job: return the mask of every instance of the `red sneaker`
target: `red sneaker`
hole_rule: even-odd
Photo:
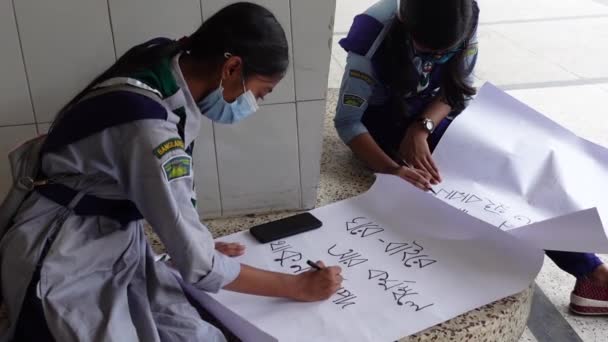
[[[576,282],[575,288],[571,294],[570,310],[575,313],[581,315],[608,315],[608,288],[597,284],[588,279],[581,279]]]

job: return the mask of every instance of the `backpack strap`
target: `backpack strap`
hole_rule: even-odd
[[[129,85],[119,85],[96,89],[68,110],[65,115],[50,132],[46,142],[43,147],[42,153],[54,152],[62,148],[109,128],[123,124],[140,120],[151,119],[167,120],[169,111],[160,98],[150,91]]]
[[[109,128],[119,125],[140,120],[151,119],[167,120],[170,111],[160,97],[158,92],[137,80],[125,78],[109,80],[101,84],[68,110],[64,117],[52,130],[41,149],[41,158],[44,153],[55,152],[66,146]],[[86,194],[58,182],[54,182],[51,177],[50,181],[36,187],[37,191],[45,197],[65,207],[70,207],[76,215],[85,216],[104,216],[117,220],[123,225],[129,222],[143,218],[135,204],[129,200],[117,200],[105,199]],[[50,178],[40,173],[42,179]]]
[[[103,216],[111,218],[119,222],[124,225],[132,221],[138,220],[144,218],[132,201],[128,200],[115,200],[105,199],[83,193],[60,183],[50,183],[46,185],[35,188],[41,195],[52,201],[65,207],[70,207],[76,215],[83,216]],[[77,196],[82,196],[79,200]]]

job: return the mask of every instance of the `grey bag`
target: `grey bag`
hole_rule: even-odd
[[[13,219],[25,199],[37,185],[46,184],[46,181],[37,181],[36,177],[38,174],[40,166],[40,155],[41,149],[46,139],[46,135],[42,135],[24,143],[13,151],[9,153],[9,161],[12,173],[13,183],[8,194],[0,206],[0,241],[12,224]]]
[[[28,141],[23,144],[9,154],[9,160],[11,167],[13,180],[13,184],[8,194],[0,206],[0,241],[12,224],[12,220],[16,214],[19,208],[29,193],[36,187],[58,180],[73,178],[84,177],[81,175],[65,175],[61,176],[56,179],[46,180],[36,180],[40,167],[41,157],[40,155],[41,149],[46,139],[46,135],[42,135],[38,137]],[[112,78],[96,86],[93,91],[81,100],[87,99],[117,90],[127,91],[143,95],[155,101],[170,111],[166,104],[161,100],[159,91],[149,87],[140,81],[128,78]]]

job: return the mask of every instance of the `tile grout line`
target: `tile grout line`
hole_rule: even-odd
[[[4,125],[0,125],[0,128],[6,128],[17,127],[36,126],[44,124],[48,124],[50,123],[35,122],[32,122],[28,123],[16,124]]]
[[[34,97],[32,91],[30,80],[30,76],[28,70],[22,41],[21,36],[21,30],[19,26],[18,18],[16,12],[15,0],[11,1],[14,20],[17,33],[17,37],[20,49],[21,57],[24,70],[25,78],[27,84],[28,94],[30,101],[30,105],[32,110],[32,114],[34,119],[34,123],[32,123],[36,125],[36,131],[39,135],[36,110],[34,103]],[[21,125],[10,125],[5,127],[23,126]]]
[[[289,0],[289,15],[290,25],[291,45],[291,49],[293,64],[293,74],[294,96],[294,105],[296,125],[296,136],[298,155],[298,170],[300,187],[299,195],[299,199],[300,207],[303,207],[304,201],[304,189],[302,175],[302,159],[300,143],[298,105],[296,69],[295,64],[296,64],[295,49],[294,31],[293,22],[293,15],[292,0]]]
[[[224,205],[222,193],[222,189],[220,175],[220,170],[218,154],[218,143],[216,139],[215,123],[211,124],[213,138],[213,142],[215,157],[216,164],[217,180],[217,185],[219,198],[220,210],[220,216],[221,218],[224,214]]]
[[[117,49],[115,36],[114,32],[114,28],[111,11],[110,0],[106,0],[108,16],[109,21],[110,31],[112,39],[114,53],[115,61],[118,59]]]
[[[213,149],[216,166],[217,182],[217,186],[219,206],[219,217],[223,217],[224,213],[224,202],[221,183],[220,174],[220,170],[218,154],[218,143],[216,139],[217,136],[216,131],[215,123],[211,123],[211,129],[213,141]],[[204,17],[204,10],[202,0],[198,1],[201,21],[200,26],[204,22],[205,18]],[[203,216],[200,217],[203,218]]]

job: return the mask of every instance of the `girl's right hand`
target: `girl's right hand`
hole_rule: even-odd
[[[423,170],[401,166],[393,172],[393,174],[405,180],[424,191],[429,191],[431,188],[431,175],[427,172]]]
[[[316,263],[323,269],[319,270],[312,269],[296,276],[294,291],[292,299],[304,302],[310,302],[324,300],[329,298],[340,288],[343,279],[341,275],[341,268],[337,266],[326,267],[320,260]]]

